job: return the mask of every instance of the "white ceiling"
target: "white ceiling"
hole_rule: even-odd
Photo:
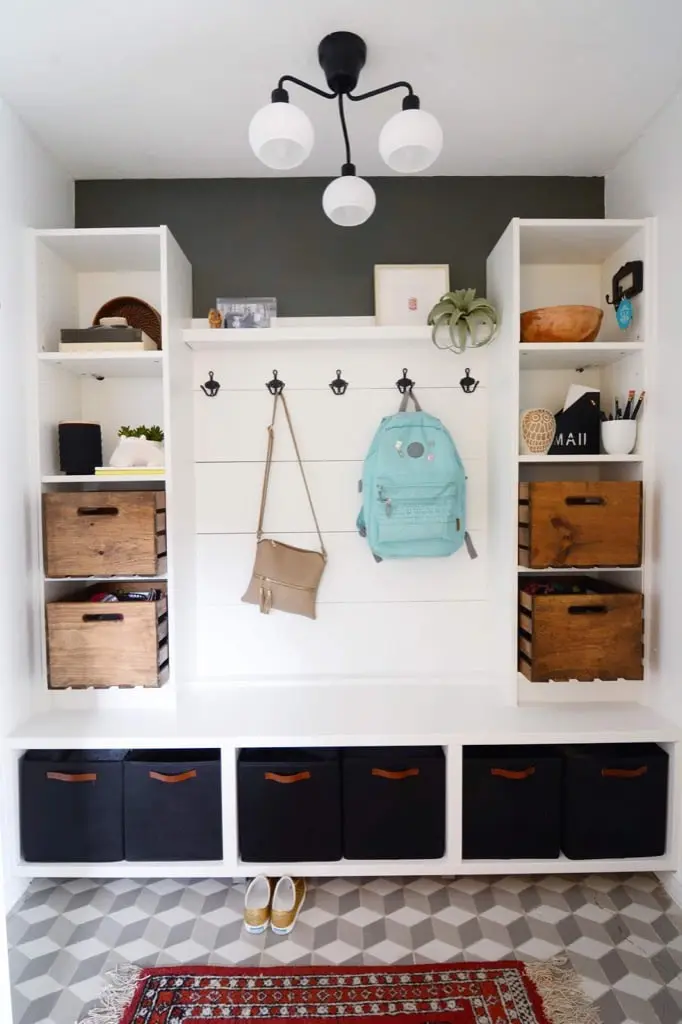
[[[1,0],[0,92],[77,178],[162,177],[247,177],[274,174],[259,164],[247,145],[247,128],[252,112],[265,103],[280,74],[288,73],[325,85],[316,59],[317,41],[329,31],[354,30],[368,41],[368,62],[359,85],[363,91],[401,77],[411,81],[424,106],[442,121],[446,145],[431,173],[453,175],[550,174],[604,174],[673,92],[682,78],[682,3],[678,0],[79,0],[77,0]],[[313,155],[295,174],[335,175],[343,162],[340,129],[333,104],[292,87],[291,96],[312,118],[317,136]],[[390,173],[377,154],[377,136],[383,121],[399,108],[400,93],[350,106],[349,121],[354,158],[361,175]]]

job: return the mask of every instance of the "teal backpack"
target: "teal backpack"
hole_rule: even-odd
[[[376,561],[391,558],[439,557],[451,555],[465,543],[471,557],[476,558],[476,552],[465,529],[466,477],[463,465],[451,436],[440,420],[423,411],[411,390],[403,395],[399,412],[382,420],[365,459],[360,487],[363,503],[357,521],[359,534],[367,539]],[[408,397],[412,399],[416,411],[407,413]]]

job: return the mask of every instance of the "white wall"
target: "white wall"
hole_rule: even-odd
[[[646,290],[647,270],[657,272],[657,363],[647,416],[655,431],[655,479],[658,483],[655,499],[655,597],[645,614],[653,617],[652,641],[654,645],[652,698],[657,709],[682,723],[682,639],[680,633],[680,611],[682,604],[682,466],[680,387],[682,367],[682,199],[682,95],[681,91],[664,108],[606,178],[605,203],[607,217],[658,217],[656,268],[644,268]],[[665,882],[676,902],[682,902],[682,868],[681,864],[677,874]]]
[[[0,561],[2,584],[0,591],[0,718],[4,732],[10,731],[28,707],[29,677],[34,660],[30,626],[29,545],[27,531],[28,470],[25,436],[27,333],[25,322],[29,307],[26,255],[26,228],[71,226],[73,222],[73,180],[35,140],[4,101],[0,100],[0,479]],[[5,865],[5,906],[9,906],[20,896],[21,888]],[[2,765],[4,779],[13,765]],[[3,834],[7,824],[7,817],[2,822]],[[3,801],[3,814],[9,801]]]
[[[682,95],[681,91],[668,104],[606,178],[606,217],[658,216],[657,275],[658,336],[657,364],[654,368],[654,387],[647,410],[649,419],[654,422],[657,493],[654,505],[656,514],[656,596],[652,606],[644,611],[654,619],[653,643],[656,648],[654,660],[655,677],[652,695],[658,710],[682,722],[682,642],[680,638],[680,611],[682,604],[682,466],[680,385],[682,370],[682,214]],[[644,267],[645,288],[653,276],[652,268]]]

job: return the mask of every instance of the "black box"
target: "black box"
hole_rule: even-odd
[[[221,860],[223,855],[220,751],[216,749],[174,750],[133,751],[124,763],[125,797],[125,856],[129,861]]]
[[[570,859],[645,857],[665,855],[668,806],[668,754],[654,743],[634,744],[577,745],[564,748],[562,851]]]
[[[97,750],[78,751],[32,750],[24,754],[19,764],[21,848],[24,860],[28,862],[109,862],[123,860],[123,760],[127,751]]]
[[[595,390],[587,392],[567,408],[561,410],[555,415],[556,427],[555,438],[548,451],[547,455],[598,455],[600,451],[601,422],[600,417],[600,392]]]
[[[369,747],[348,749],[343,752],[343,797],[344,857],[351,859],[433,859],[443,857],[445,850],[445,758],[441,747]]]
[[[464,748],[463,765],[463,858],[468,859],[543,859],[558,858],[560,851],[561,752],[557,748],[528,746],[473,746]]]
[[[337,750],[326,748],[312,749],[242,749],[238,761],[238,808],[240,859],[250,862],[334,861],[341,859],[341,801],[339,756]]]

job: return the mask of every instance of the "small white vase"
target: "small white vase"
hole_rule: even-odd
[[[121,437],[115,450],[110,459],[110,466],[117,468],[152,467],[164,467],[164,449],[162,443],[143,438]]]
[[[614,420],[601,423],[601,432],[602,444],[606,453],[614,455],[622,455],[631,453],[635,448],[637,433],[637,424],[635,420]]]

